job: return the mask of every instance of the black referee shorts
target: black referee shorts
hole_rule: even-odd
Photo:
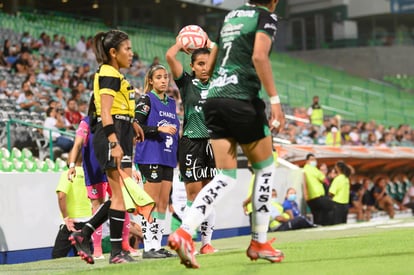
[[[134,132],[133,127],[130,121],[121,120],[113,118],[117,138],[123,151],[124,155],[121,164],[121,168],[132,168],[133,139]],[[116,168],[114,160],[110,155],[110,148],[108,139],[104,132],[102,125],[102,121],[96,124],[96,129],[94,134],[93,143],[95,154],[102,171],[110,169]]]

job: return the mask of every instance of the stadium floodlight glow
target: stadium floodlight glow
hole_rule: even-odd
[[[63,0],[61,1],[62,3],[66,3],[70,0]]]
[[[96,0],[95,0],[93,4],[92,5],[93,10],[94,9],[98,9],[99,7],[98,1]]]

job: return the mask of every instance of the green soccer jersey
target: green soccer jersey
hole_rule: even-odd
[[[261,32],[266,34],[274,41],[277,30],[277,18],[275,14],[271,13],[265,8],[249,4],[247,4],[232,11],[227,14],[220,32],[218,42],[219,50],[213,75],[210,84],[208,98],[224,97],[245,100],[250,100],[256,97],[261,87],[261,84],[252,61],[252,57],[256,33]]]
[[[195,79],[187,73],[185,71],[180,78],[175,80],[176,83],[180,90],[180,93],[183,104],[184,109],[183,136],[190,138],[209,138],[209,134],[206,127],[204,115],[202,107],[206,100],[208,91],[209,83],[202,83],[199,79]]]

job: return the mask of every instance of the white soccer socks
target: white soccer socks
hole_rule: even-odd
[[[236,169],[232,169],[230,170],[222,170],[213,178],[211,182],[206,185],[199,193],[193,203],[191,207],[187,210],[181,227],[185,230],[192,236],[198,226],[208,217],[215,206],[219,200],[223,198],[235,185],[236,181]]]
[[[270,208],[271,192],[273,185],[273,179],[275,171],[273,156],[270,157],[270,158],[264,161],[258,163],[252,164],[255,174],[255,178],[252,196],[253,213],[252,214],[252,239],[261,243],[265,243],[267,240],[267,234],[269,222],[270,214]]]

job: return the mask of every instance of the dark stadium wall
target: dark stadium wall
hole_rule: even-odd
[[[384,46],[382,47],[363,47],[336,49],[324,49],[304,51],[297,51],[289,52],[289,55],[311,62],[342,70],[354,75],[366,78],[383,79],[384,76],[402,74],[412,75],[414,71],[414,47],[410,46],[396,46],[388,47]]]

